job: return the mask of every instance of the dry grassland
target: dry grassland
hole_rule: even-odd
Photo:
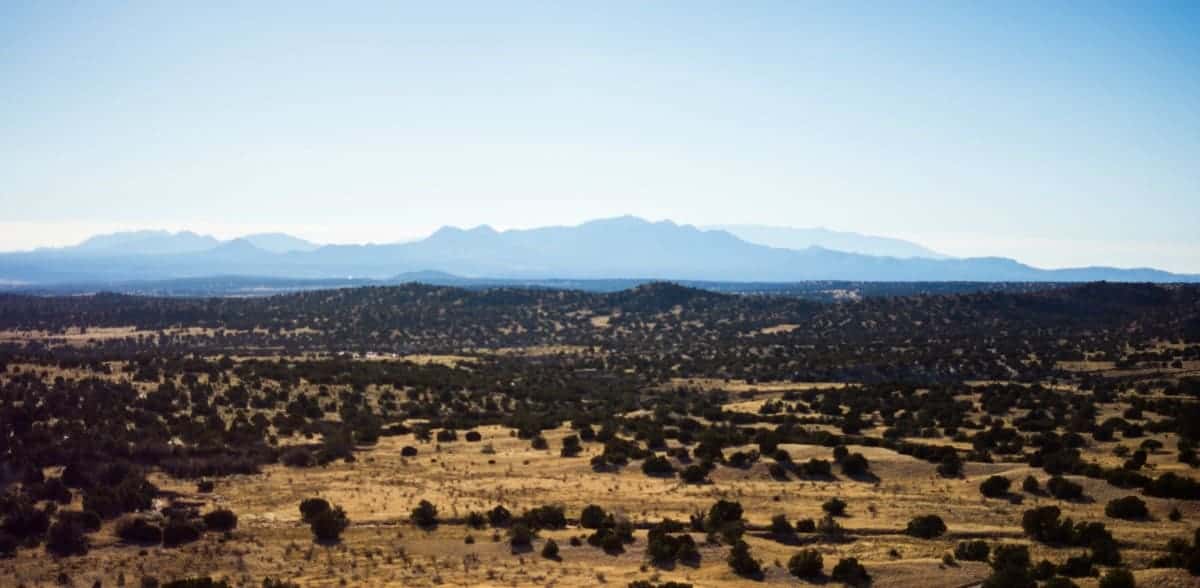
[[[119,545],[108,528],[95,535],[95,546],[87,556],[55,560],[39,550],[22,550],[16,559],[0,561],[0,573],[14,585],[51,585],[61,571],[90,585],[96,579],[115,587],[122,573],[128,586],[145,574],[165,578],[202,575],[249,581],[267,577],[294,579],[306,585],[621,586],[636,579],[680,580],[700,586],[752,584],[734,575],[724,562],[727,547],[703,546],[701,566],[661,570],[645,564],[645,530],[623,554],[614,557],[586,544],[572,548],[569,538],[590,532],[575,527],[543,533],[532,552],[513,554],[500,531],[468,529],[461,521],[469,513],[503,505],[515,513],[544,504],[562,504],[571,518],[590,503],[643,524],[670,517],[682,521],[719,499],[738,500],[747,511],[749,544],[767,569],[765,584],[795,584],[782,565],[798,548],[759,536],[773,514],[784,513],[791,520],[820,517],[822,502],[836,495],[849,503],[849,516],[839,519],[851,538],[844,542],[824,542],[808,535],[830,566],[841,556],[863,560],[879,587],[963,586],[987,576],[986,565],[964,562],[948,568],[940,559],[959,539],[980,538],[1026,543],[1019,527],[1020,512],[1035,505],[1055,503],[1078,520],[1104,520],[1124,544],[1123,555],[1134,566],[1145,565],[1170,537],[1186,537],[1200,514],[1200,504],[1147,498],[1154,522],[1119,522],[1102,516],[1104,503],[1127,493],[1097,480],[1077,478],[1093,501],[1075,504],[1026,494],[1022,505],[980,497],[977,484],[989,475],[1001,474],[1018,481],[1031,474],[1045,481],[1045,474],[1024,464],[969,464],[962,479],[941,479],[930,464],[880,448],[849,447],[866,455],[878,480],[775,481],[760,463],[747,470],[718,468],[710,485],[685,485],[675,479],[649,478],[632,466],[617,473],[595,473],[587,462],[600,449],[590,444],[579,458],[561,458],[556,449],[567,428],[547,432],[552,450],[536,450],[501,427],[486,427],[481,442],[419,443],[409,436],[384,437],[377,446],[359,453],[357,462],[310,469],[267,466],[261,474],[219,479],[214,493],[197,495],[194,484],[157,475],[152,481],[181,498],[230,509],[240,515],[239,528],[226,538],[210,533],[202,541],[179,548],[138,548]],[[353,523],[338,546],[315,545],[296,508],[301,500],[317,495],[345,508]],[[913,516],[933,513],[945,518],[950,532],[937,540],[919,540],[898,533]],[[433,531],[421,530],[408,523],[408,513],[422,498],[435,503],[446,522]],[[1139,572],[1151,586],[1183,586],[1194,579],[1162,569]],[[830,456],[826,446],[782,445],[797,461]],[[554,538],[562,548],[561,561],[546,560],[537,553],[544,538]],[[1077,550],[1058,550],[1031,543],[1035,557],[1060,561]],[[1176,505],[1185,514],[1182,523],[1167,522],[1167,512]],[[419,447],[419,456],[406,459],[399,454],[405,444]],[[1152,456],[1151,463],[1163,469],[1171,467],[1168,456]]]

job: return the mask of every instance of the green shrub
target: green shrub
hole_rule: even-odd
[[[963,561],[987,561],[990,549],[987,543],[982,540],[973,540],[958,543],[955,548],[954,554],[957,559]]]
[[[1136,496],[1127,496],[1122,498],[1118,498],[1108,502],[1105,508],[1105,513],[1107,517],[1130,520],[1146,518],[1149,514],[1146,503]]]
[[[847,504],[846,502],[836,497],[834,497],[822,504],[822,509],[829,514],[833,516],[843,516],[846,510]]]
[[[20,544],[19,540],[14,536],[4,531],[0,531],[0,558],[9,557],[15,554]]]
[[[1113,568],[1101,577],[1099,584],[1099,588],[1136,588],[1136,582],[1134,576],[1128,569],[1120,568]]]
[[[756,577],[762,573],[761,564],[751,556],[748,544],[740,539],[733,544],[726,562],[735,573],[744,577]]]
[[[865,586],[870,584],[871,578],[865,567],[860,564],[856,558],[842,558],[834,567],[831,573],[832,579],[851,586]]]
[[[78,520],[66,519],[57,521],[49,527],[46,539],[46,549],[52,553],[59,556],[84,555],[89,551],[89,542],[85,534],[83,526]]]
[[[427,500],[421,500],[418,505],[411,511],[410,520],[419,527],[428,528],[436,526],[438,522],[438,510],[432,503]]]
[[[587,506],[581,511],[580,520],[580,526],[589,529],[596,529],[603,525],[605,520],[606,514],[602,507],[593,504]]]
[[[350,522],[344,510],[339,505],[315,515],[310,521],[310,529],[317,540],[324,542],[338,542],[342,533],[348,527]]]
[[[654,455],[644,460],[642,467],[643,473],[649,476],[664,477],[669,476],[673,476],[675,472],[674,468],[669,460],[662,456]]]
[[[1039,493],[1041,490],[1040,485],[1036,477],[1029,475],[1024,480],[1022,484],[1022,488],[1024,492],[1032,494]]]
[[[931,514],[917,517],[911,520],[906,527],[905,533],[910,536],[926,539],[930,539],[941,536],[946,532],[947,528],[944,522],[939,516]]]
[[[163,545],[167,547],[172,547],[199,540],[202,535],[204,530],[201,522],[181,519],[174,519],[167,522],[163,530]]]
[[[510,511],[501,505],[498,505],[488,512],[487,517],[490,525],[494,527],[503,527],[509,525],[512,521],[512,515]]]
[[[205,514],[203,518],[206,527],[210,530],[221,532],[230,531],[237,527],[238,516],[229,509],[218,509]]]
[[[300,504],[299,508],[302,518],[306,522],[311,521],[313,517],[323,512],[330,510],[331,506],[329,502],[321,498],[311,498],[303,500]]]
[[[814,578],[820,576],[823,570],[823,557],[820,552],[814,549],[804,549],[792,556],[789,560],[787,566],[789,573],[799,578]]]
[[[869,470],[869,462],[865,456],[860,453],[854,453],[844,457],[840,462],[843,473],[849,476],[857,476],[866,474]]]
[[[979,488],[982,495],[993,498],[999,498],[1005,496],[1008,492],[1012,482],[1008,478],[1001,476],[991,476],[981,483]]]
[[[509,541],[511,546],[515,548],[520,547],[526,547],[530,546],[535,535],[535,531],[525,520],[519,520],[510,526],[508,530]]]
[[[129,543],[148,544],[158,544],[162,542],[163,532],[161,528],[142,517],[136,516],[126,516],[117,522],[115,529],[116,535],[124,541]]]
[[[1083,489],[1081,485],[1066,479],[1060,476],[1054,476],[1046,483],[1047,491],[1056,498],[1064,500],[1080,500],[1083,496]]]

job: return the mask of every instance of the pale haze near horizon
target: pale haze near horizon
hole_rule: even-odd
[[[569,224],[626,214],[691,224],[758,224],[829,228],[908,239],[954,256],[1000,255],[1042,267],[1106,265],[1200,272],[1200,5],[1182,2],[1038,4],[605,3],[597,6],[481,3],[439,5],[266,3],[181,6],[145,3],[75,4],[30,1],[0,7],[0,250],[74,244],[93,234],[145,228],[193,231],[223,237],[278,230],[319,242],[393,242],[422,237],[442,225],[514,228]]]

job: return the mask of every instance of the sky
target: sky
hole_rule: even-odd
[[[420,237],[443,225],[513,228],[566,224],[627,214],[699,225],[740,223],[829,228],[910,239],[954,256],[1002,255],[1041,267],[1093,265],[1146,266],[1200,274],[1200,34],[1200,2],[703,2],[193,2],[78,3],[14,0],[0,6],[0,250],[71,244],[93,234],[140,228],[188,229],[223,236],[282,230],[321,242],[390,242]]]

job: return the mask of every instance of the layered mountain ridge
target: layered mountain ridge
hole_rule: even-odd
[[[906,241],[842,233],[837,238],[907,253],[928,251],[928,255],[875,255],[814,245],[792,248],[756,244],[729,231],[623,216],[574,225],[498,231],[487,225],[466,229],[445,226],[423,240],[401,243],[357,245],[320,245],[280,233],[257,234],[226,241],[190,232],[141,231],[92,237],[73,247],[0,254],[0,283],[39,284],[157,280],[232,275],[311,279],[348,278],[389,279],[405,274],[436,272],[469,278],[524,279],[626,279],[699,280],[737,282],[790,282],[820,280],[885,281],[1073,282],[1077,281],[1200,282],[1200,276],[1179,274],[1148,268],[1125,269],[1106,267],[1040,269],[1003,257],[950,258]]]

